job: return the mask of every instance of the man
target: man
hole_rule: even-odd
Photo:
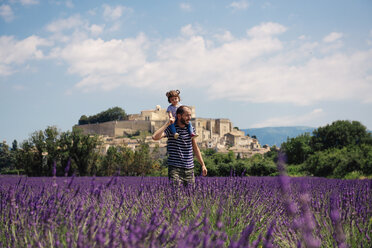
[[[183,105],[178,108],[176,113],[177,119],[175,125],[177,132],[179,135],[177,139],[175,139],[169,126],[172,122],[172,119],[166,123],[152,135],[153,140],[160,140],[163,136],[168,138],[167,146],[168,156],[168,173],[170,180],[171,180],[177,183],[182,183],[185,185],[195,183],[193,155],[195,154],[196,158],[202,166],[202,175],[207,176],[207,169],[204,163],[199,147],[198,147],[195,139],[192,139],[188,131],[187,127],[191,119],[191,109],[188,107]]]

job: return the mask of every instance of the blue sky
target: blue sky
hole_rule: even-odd
[[[129,114],[155,108],[156,104],[167,108],[166,90],[180,89],[183,104],[196,106],[197,117],[216,118],[229,118],[238,128],[247,128],[271,126],[304,126],[319,127],[337,120],[357,120],[372,130],[372,2],[368,0],[286,1],[144,1],[140,0],[106,1],[11,0],[0,2],[0,139],[10,143],[15,139],[19,142],[29,138],[33,132],[55,125],[62,131],[70,130],[78,121],[81,115],[92,115],[115,106],[121,107]]]

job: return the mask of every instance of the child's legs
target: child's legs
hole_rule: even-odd
[[[193,128],[191,121],[190,121],[188,125],[188,132],[190,135],[194,133]]]
[[[171,133],[174,134],[177,132],[175,127],[175,123],[174,123],[170,125]]]

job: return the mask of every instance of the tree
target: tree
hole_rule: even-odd
[[[313,151],[320,151],[325,150],[331,148],[342,148],[346,146],[353,145],[358,145],[366,143],[372,144],[372,138],[370,133],[368,133],[366,127],[359,122],[355,121],[338,120],[329,125],[324,126],[317,129],[313,131],[313,135],[310,142],[310,145]]]
[[[290,164],[300,164],[304,162],[308,157],[309,155],[313,153],[311,148],[310,145],[311,137],[309,133],[305,133],[298,136],[294,138],[287,138],[286,142],[282,143],[281,148],[282,151],[286,154],[287,158],[287,162]]]
[[[82,115],[79,120],[78,123],[78,125],[82,125],[89,124],[89,120],[87,116],[86,115]]]
[[[18,144],[17,140],[15,140],[12,142],[12,146],[11,151],[17,151],[18,149]]]
[[[7,142],[3,142],[1,143],[0,144],[0,171],[4,170],[3,169],[11,167],[11,161],[12,163],[11,154],[9,148],[9,146],[5,143]]]
[[[120,171],[120,175],[129,176],[129,175],[133,175],[132,170],[132,166],[134,162],[134,153],[132,149],[126,145],[123,145],[119,147],[120,154],[119,159],[120,160],[119,162],[120,168],[119,166]]]
[[[115,175],[118,171],[119,170],[120,156],[121,155],[117,147],[113,146],[110,146],[107,151],[106,154],[103,159],[100,170],[102,172],[99,174],[106,176],[110,176]]]
[[[153,162],[150,155],[149,145],[143,141],[141,141],[139,146],[136,150],[134,154],[133,168],[136,175],[143,175],[150,174],[151,172],[152,166],[152,162]]]
[[[265,159],[268,159],[274,161],[274,163],[277,163],[278,160],[279,150],[276,146],[275,144],[274,146],[270,147],[270,151],[265,153],[264,156]]]
[[[372,176],[372,145],[368,144],[362,144],[360,147],[361,153],[363,158],[363,162],[361,168],[362,173],[365,175]]]
[[[213,156],[216,152],[216,150],[211,148],[207,148],[206,150],[203,150],[203,155],[208,157]]]
[[[68,153],[70,158],[75,162],[78,172],[80,176],[92,175],[97,173],[97,163],[99,156],[97,148],[101,143],[97,135],[93,136],[83,134],[81,130],[75,128],[72,132],[68,131],[61,135],[61,145]]]
[[[79,120],[77,124],[81,125],[93,123],[101,123],[110,121],[121,120],[127,120],[128,118],[127,114],[125,112],[122,108],[118,107],[113,107],[99,113],[95,115],[87,117],[86,115],[82,115]]]
[[[40,176],[41,174],[41,161],[37,154],[35,149],[34,146],[30,140],[26,140],[21,144],[21,148],[17,150],[16,157],[16,165],[17,169],[23,169],[26,175],[31,176]]]
[[[34,147],[35,157],[34,155],[35,161],[35,166],[37,166],[37,175],[44,176],[52,176],[53,170],[52,172],[53,165],[59,158],[59,153],[58,149],[59,145],[58,141],[59,137],[59,132],[55,126],[48,126],[44,131],[40,130],[33,133],[30,138],[31,145]]]
[[[49,126],[43,131],[36,131],[31,135],[29,139],[23,142],[20,149],[18,149],[18,145],[16,141],[12,144],[12,151],[14,154],[16,167],[19,169],[24,169],[25,173],[30,176],[51,176],[53,172],[52,169],[55,162],[59,161],[59,132],[55,126]]]
[[[350,145],[341,149],[335,148],[331,148],[326,150],[315,152],[314,154],[310,155],[303,165],[303,169],[310,174],[315,176],[326,177],[345,178],[347,174],[354,172],[361,175],[372,175],[372,146],[368,144],[363,144],[359,146],[355,145]]]
[[[248,169],[247,173],[252,176],[269,176],[274,174],[277,172],[277,168],[275,164],[272,160],[268,159],[266,159],[260,154],[254,154],[250,159],[250,165]]]

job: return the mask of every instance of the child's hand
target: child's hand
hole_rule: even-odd
[[[175,122],[175,118],[173,117],[171,117],[169,122],[171,123],[169,124],[173,124]]]

